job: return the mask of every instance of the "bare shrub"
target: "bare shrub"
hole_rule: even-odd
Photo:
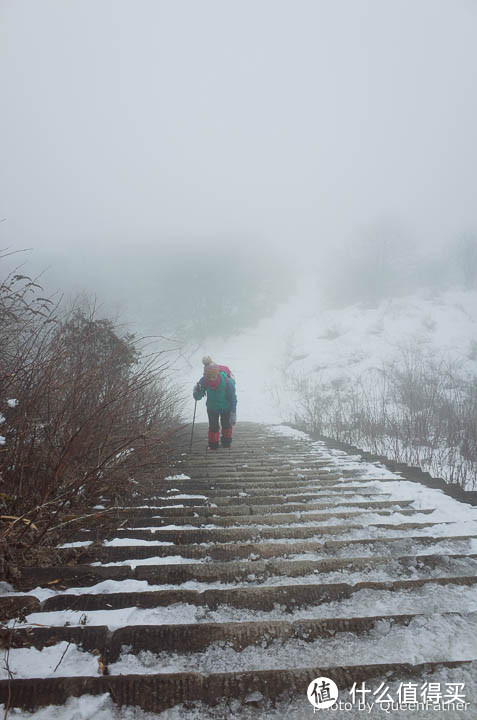
[[[369,371],[358,379],[327,382],[322,378],[317,381],[302,374],[291,379],[290,386],[297,399],[296,423],[307,430],[358,446],[397,461],[420,466],[433,474],[469,489],[477,485],[477,378],[467,374],[443,354],[425,354],[417,347],[403,349],[397,358]]]
[[[111,320],[98,317],[94,308],[77,307],[66,314],[50,300],[41,297],[41,288],[28,277],[14,273],[0,284],[1,369],[0,374],[0,498],[7,523],[2,532],[7,535],[21,527],[25,533],[34,522],[38,532],[36,542],[76,508],[94,504],[103,494],[119,495],[130,487],[135,474],[147,472],[163,464],[172,438],[180,424],[178,392],[168,381],[168,366],[164,354],[148,352],[147,343],[129,334],[121,334]]]

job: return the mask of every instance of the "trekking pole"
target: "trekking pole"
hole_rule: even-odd
[[[197,400],[195,400],[194,412],[193,419],[190,443],[189,452],[191,452],[192,446],[193,434],[194,430],[195,418],[196,414]]]

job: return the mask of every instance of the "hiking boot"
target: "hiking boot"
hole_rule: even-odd
[[[214,451],[218,450],[219,445],[218,441],[217,443],[209,443],[208,448],[208,450],[214,450]]]

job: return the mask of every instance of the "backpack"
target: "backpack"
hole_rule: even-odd
[[[233,405],[236,397],[235,390],[235,380],[230,372],[230,375],[227,375],[225,379],[225,388],[226,398],[230,405]],[[232,381],[232,383],[229,382],[230,378]]]
[[[224,372],[225,372],[227,376],[227,378],[231,378],[234,379],[233,373],[231,371],[229,367],[224,365],[218,365],[219,369],[219,371]]]

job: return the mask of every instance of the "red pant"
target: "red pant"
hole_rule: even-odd
[[[208,409],[209,425],[208,440],[209,448],[213,449],[217,449],[219,445],[219,417],[222,430],[222,437],[221,442],[223,447],[230,447],[232,440],[232,426],[230,423],[230,410],[216,411]]]

